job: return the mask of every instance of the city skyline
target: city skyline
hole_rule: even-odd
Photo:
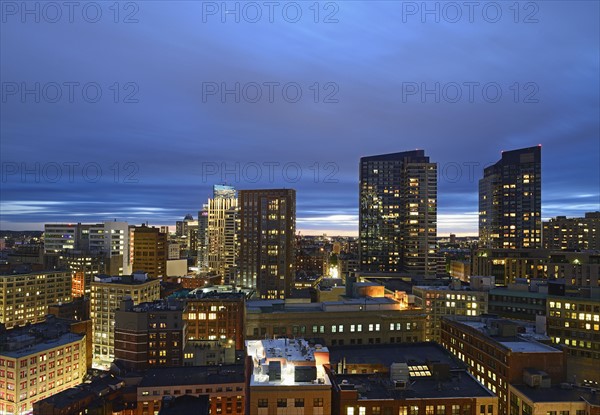
[[[11,208],[10,203],[2,202],[4,208],[8,206],[9,213],[0,211],[0,229],[17,231],[42,230],[45,223],[92,223],[116,220],[127,222],[133,225],[147,223],[151,226],[169,226],[173,232],[175,228],[175,223],[189,213],[197,219],[197,213],[207,199],[198,201],[199,208],[193,206],[188,209],[170,209],[177,212],[171,213],[159,207],[131,209],[127,212],[119,212],[131,215],[114,217],[109,213],[87,214],[79,213],[73,214],[52,212],[52,206],[59,206],[61,203],[40,203],[48,208],[50,220],[44,222],[6,221],[3,217],[10,217],[20,208],[19,219],[28,214],[34,217],[47,217],[36,215],[35,208],[32,212],[24,211],[25,205],[16,205]],[[479,233],[478,188],[479,180],[483,178],[483,169],[498,163],[497,160],[483,164],[479,167],[478,162],[463,162],[462,166],[454,162],[443,165],[438,164],[437,177],[441,187],[449,181],[454,182],[467,179],[477,190],[469,196],[475,200],[469,205],[476,210],[438,214],[438,237],[447,237],[450,233],[460,237],[470,236],[477,237]],[[359,208],[357,203],[355,207],[350,207],[345,213],[333,214],[322,217],[314,216],[304,217],[297,215],[297,232],[306,235],[351,236],[358,237],[359,223]],[[599,210],[600,204],[593,204],[594,194],[580,194],[580,199],[591,199],[592,203],[573,203],[574,209],[552,204],[548,206],[544,202],[545,188],[551,186],[545,179],[542,185],[542,220],[546,221],[557,216],[583,217],[584,213]],[[212,197],[213,187],[232,183],[225,181],[201,186],[207,189],[208,198]],[[253,186],[252,182],[245,186],[233,186],[240,190],[257,188],[264,189],[276,188],[276,186]],[[264,169],[265,175],[274,173],[276,166],[267,162],[260,167]],[[443,206],[444,193],[439,190],[438,204]],[[504,152],[520,150],[522,148],[508,148],[499,152],[501,157]],[[234,175],[233,170],[224,174],[226,178]],[[359,183],[357,179],[356,199],[358,199]],[[244,170],[240,167],[238,176],[242,177]],[[302,201],[302,193],[298,191],[298,199]],[[296,190],[293,186],[281,186],[281,188],[290,188]],[[95,202],[87,202],[87,206],[94,206]],[[152,217],[162,217],[153,223]],[[313,180],[316,172],[310,169]],[[333,187],[340,183],[327,183]],[[314,226],[302,226],[305,222]],[[310,209],[303,212],[316,213]],[[547,170],[542,162],[542,171]],[[480,167],[481,176],[476,175]],[[449,211],[439,207],[438,211]],[[548,152],[544,151],[544,161]],[[374,157],[373,154],[361,158]],[[357,166],[357,176],[359,176],[359,166]],[[432,158],[432,164],[437,162]],[[540,143],[537,147],[544,147]],[[597,196],[600,200],[600,193]]]
[[[68,221],[85,222],[115,218],[132,223],[170,224],[187,214],[197,212],[215,184],[224,182],[216,169],[246,168],[246,178],[225,177],[235,188],[295,188],[298,195],[298,229],[304,233],[358,233],[358,166],[360,157],[423,148],[439,168],[439,234],[477,234],[477,180],[483,176],[483,167],[499,159],[500,151],[543,144],[544,151],[542,217],[575,216],[599,209],[599,80],[598,2],[543,2],[534,14],[521,3],[518,16],[505,4],[500,21],[492,23],[479,9],[470,23],[465,9],[459,22],[408,13],[402,6],[412,2],[380,2],[376,8],[357,2],[340,3],[331,23],[322,22],[332,11],[323,9],[316,24],[307,3],[301,22],[291,23],[277,14],[274,21],[247,22],[221,19],[221,14],[203,14],[202,3],[188,5],[186,12],[163,2],[143,2],[135,16],[137,23],[113,23],[112,10],[105,10],[101,22],[91,24],[78,18],[74,23],[24,22],[9,14],[1,29],[3,96],[0,117],[0,183],[0,229],[41,229],[42,223]],[[271,82],[301,86],[303,99],[297,102],[277,90],[276,99],[252,102],[252,88]],[[103,89],[100,102],[81,95],[81,86],[94,82]],[[79,83],[72,103],[66,86],[58,103],[53,100],[56,86]],[[237,82],[245,87],[243,96],[220,95],[215,89],[234,89]],[[284,180],[281,169],[288,163],[288,178],[294,178],[298,165],[303,171],[298,181]],[[262,167],[262,180],[251,182],[256,164]],[[265,164],[277,163],[273,181]],[[502,98],[497,102],[492,93],[499,86]],[[36,183],[36,162],[43,171]],[[469,86],[477,86],[471,101]],[[456,103],[457,86],[462,95]]]

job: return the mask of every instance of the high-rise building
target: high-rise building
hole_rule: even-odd
[[[495,164],[484,169],[484,176],[479,182],[479,231],[480,245],[487,248],[504,248],[508,249],[531,248],[540,248],[542,244],[541,235],[542,226],[541,219],[541,146],[526,148],[503,152],[501,160]]]
[[[189,223],[194,221],[192,214],[188,214],[184,217],[183,221],[177,221],[176,224],[176,236],[179,237],[183,237],[187,235],[188,231]]]
[[[79,223],[75,224],[45,224],[44,235],[44,248],[46,253],[59,252],[66,250],[78,249],[85,250],[89,248],[88,240],[89,230],[91,226],[102,226],[100,225],[87,225]]]
[[[240,190],[239,206],[240,228],[239,275],[238,284],[246,287],[255,288],[260,298],[268,299],[283,298],[289,295],[294,284],[296,201],[296,192],[292,189],[265,189],[261,190]]]
[[[198,213],[197,247],[198,248],[197,261],[198,270],[201,272],[208,270],[208,204],[204,204],[202,208]]]
[[[22,274],[0,275],[0,322],[7,328],[44,321],[49,305],[61,302],[70,302],[72,289],[71,282],[71,273],[64,271],[49,271]]]
[[[222,281],[230,278],[236,264],[237,254],[237,214],[238,204],[237,193],[234,187],[223,185],[215,185],[213,188],[213,198],[208,200],[207,221],[207,256],[206,261],[208,265],[207,271],[215,274],[221,277]]]
[[[140,272],[147,273],[150,277],[155,278],[166,275],[166,264],[168,253],[168,235],[160,232],[158,228],[143,225],[134,229],[133,252],[133,268],[134,272]]]
[[[128,226],[127,222],[108,221],[98,224],[46,224],[44,235],[44,247],[46,253],[56,253],[74,250],[88,253],[103,253],[107,258],[118,259],[123,263],[117,273],[121,275],[130,273],[130,258],[128,247],[130,242],[129,237]]]
[[[156,279],[149,280],[146,274],[136,273],[130,276],[96,276],[91,284],[90,305],[90,315],[93,322],[93,363],[99,367],[106,367],[114,360],[114,340],[115,310],[119,308],[122,300],[127,296],[131,298],[134,305],[144,302],[149,302],[160,299],[160,281]]]
[[[123,275],[131,272],[129,265],[130,265],[129,253],[128,249],[129,245],[129,226],[127,222],[107,221],[102,224],[91,226],[89,230],[89,252],[101,252],[112,258],[122,256],[122,265],[116,275]]]
[[[361,158],[360,163],[359,214],[359,256],[361,270],[368,272],[405,272],[416,275],[436,276],[440,262],[437,252],[437,163],[432,163],[422,150],[416,150]]]
[[[543,245],[544,249],[561,250],[600,250],[600,212],[587,212],[583,218],[567,218],[564,216],[558,216],[543,223],[543,231],[542,235]]]

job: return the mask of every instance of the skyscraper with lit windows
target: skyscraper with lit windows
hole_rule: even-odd
[[[220,276],[223,282],[229,281],[236,265],[238,245],[237,244],[237,221],[238,203],[237,192],[234,187],[226,185],[215,185],[213,188],[213,198],[208,200],[206,227],[206,241],[207,245],[205,262],[207,265],[207,271]]]
[[[296,192],[292,189],[263,189],[259,190],[241,190],[239,202],[240,231],[239,272],[238,284],[246,287],[255,288],[260,298],[269,299],[283,299],[289,295],[294,284],[296,200]]]
[[[479,182],[479,230],[480,246],[488,248],[502,248],[509,249],[532,248],[540,248],[542,224],[541,219],[541,145],[532,147],[503,152],[501,160],[484,170],[484,176]]]
[[[435,277],[440,262],[437,252],[437,164],[432,162],[422,149],[404,152],[364,157],[360,161],[359,220],[359,257],[361,271],[369,272],[404,272],[415,275]]]

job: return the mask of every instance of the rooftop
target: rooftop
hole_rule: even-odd
[[[411,378],[403,388],[396,388],[388,375],[381,373],[368,375],[364,374],[358,375],[335,375],[334,380],[337,387],[342,390],[357,390],[359,399],[368,399],[372,400],[391,399],[399,400],[406,399],[426,399],[484,397],[493,397],[492,393],[480,384],[465,370],[452,371],[448,379],[441,381],[431,376],[425,377]]]
[[[161,409],[158,414],[161,415],[178,415],[182,414],[191,415],[208,415],[210,412],[210,405],[208,395],[194,396],[188,395],[184,395],[176,398],[172,398],[169,396],[163,398]]]
[[[139,285],[153,282],[154,281],[160,281],[158,280],[150,280],[147,274],[141,273],[135,273],[131,275],[115,276],[105,275],[103,274],[94,276],[93,283],[118,284],[129,285]]]
[[[81,334],[70,333],[72,321],[68,320],[55,318],[54,316],[49,316],[45,322],[38,323],[12,329],[0,335],[0,355],[16,358],[32,354],[81,340],[85,336]]]
[[[600,393],[593,393],[591,388],[573,386],[573,385],[565,383],[566,384],[554,385],[547,388],[537,387],[533,387],[526,385],[510,385],[533,402],[576,402],[586,401],[594,405],[600,405]]]
[[[112,376],[106,376],[94,379],[91,383],[84,383],[52,395],[40,401],[41,402],[53,404],[57,408],[64,408],[89,396],[92,397],[96,397],[100,394],[106,394],[109,390],[113,390],[121,388],[123,384],[122,381]]]
[[[562,354],[562,351],[551,346],[542,343],[539,341],[546,341],[550,338],[543,334],[536,333],[534,325],[515,321],[482,315],[481,317],[467,318],[458,318],[444,317],[476,330],[497,343],[514,352],[539,353],[553,353]]]
[[[159,300],[151,302],[145,302],[135,305],[130,309],[125,309],[120,311],[125,311],[143,313],[150,311],[181,311],[184,309],[185,303],[181,301],[167,300]]]
[[[226,299],[237,300],[241,300],[246,296],[246,292],[236,291],[230,286],[213,286],[209,287],[196,288],[188,293],[188,298],[203,299],[211,300],[212,299],[224,300]]]
[[[265,340],[251,340],[246,342],[248,356],[252,358],[253,364],[253,372],[250,382],[251,386],[290,386],[318,384],[332,386],[322,364],[329,362],[329,352],[327,348],[316,344],[313,349],[305,339],[267,339]]]
[[[359,298],[348,298],[338,301],[330,301],[315,303],[290,303],[283,300],[253,300],[246,303],[248,313],[274,313],[279,312],[283,313],[306,312],[320,312],[318,311],[333,312],[356,311],[360,310],[371,311],[394,310],[401,310],[402,304],[396,300],[385,297],[363,297]]]
[[[170,367],[154,368],[147,370],[138,388],[184,385],[203,385],[216,384],[239,383],[245,383],[244,365],[223,365],[221,366]]]
[[[489,291],[489,295],[501,295],[514,297],[527,298],[535,298],[544,299],[548,297],[547,293],[532,292],[528,291],[517,290],[505,288],[495,288]]]
[[[331,364],[335,364],[344,360],[346,364],[362,364],[381,365],[389,367],[393,363],[405,362],[410,365],[425,365],[429,363],[437,363],[448,364],[451,370],[456,369],[463,369],[466,367],[464,363],[453,356],[441,346],[434,342],[423,342],[419,343],[411,343],[380,345],[339,346],[329,347]]]

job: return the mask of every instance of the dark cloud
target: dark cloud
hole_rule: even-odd
[[[102,99],[90,104],[77,94],[74,102],[40,103],[3,95],[0,117],[0,158],[3,164],[0,221],[2,228],[15,228],[24,223],[79,219],[92,221],[115,216],[134,222],[170,223],[201,206],[220,174],[206,175],[208,167],[235,169],[238,163],[243,174],[223,177],[239,188],[287,186],[298,189],[299,228],[356,230],[358,159],[365,155],[422,148],[439,164],[440,231],[476,232],[477,182],[484,166],[499,159],[501,150],[542,144],[544,217],[560,214],[575,215],[598,207],[600,190],[599,97],[599,35],[597,2],[536,2],[535,23],[522,23],[532,10],[522,3],[518,19],[504,2],[500,22],[488,23],[479,10],[470,24],[465,13],[457,24],[401,14],[406,2],[338,2],[337,23],[316,23],[307,5],[300,23],[288,23],[276,12],[274,22],[240,23],[209,15],[205,24],[201,9],[206,2],[138,2],[137,24],[114,23],[111,11],[106,8],[101,22],[92,25],[77,17],[74,23],[23,23],[9,15],[0,28],[2,83],[96,82],[102,89]],[[297,103],[286,102],[278,89],[274,102],[235,103],[230,95],[224,103],[219,96],[202,97],[207,82],[226,85],[271,82],[299,84],[303,95]],[[37,161],[42,168],[50,163],[98,163],[103,173],[97,183],[80,176],[55,181],[7,173],[14,164],[32,169]],[[431,93],[423,102],[420,94],[402,96],[408,84],[452,92],[452,84],[461,86],[462,97],[454,104],[443,93],[439,103]],[[483,84],[499,85],[502,97],[494,104],[480,91]],[[135,165],[134,183],[124,182],[130,171],[123,168],[129,161]],[[470,103],[465,83],[480,83]],[[279,162],[271,179],[264,163]],[[261,176],[255,183],[253,167],[262,166]],[[328,93],[339,102],[322,103]],[[139,103],[123,103],[130,93]],[[299,166],[303,175],[297,179],[293,169]],[[321,10],[320,21],[332,10]],[[121,10],[120,21],[131,10]],[[115,102],[115,84],[120,92]],[[315,87],[320,91],[315,104]]]

